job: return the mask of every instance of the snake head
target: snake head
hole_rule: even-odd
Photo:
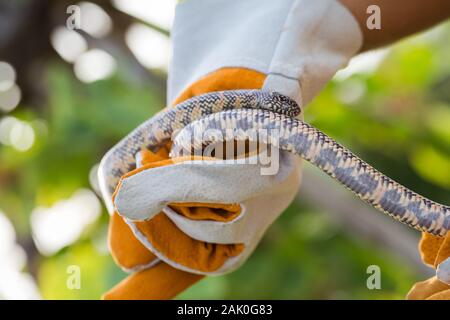
[[[267,110],[277,113],[283,114],[290,117],[296,117],[301,113],[301,109],[297,103],[291,98],[278,92],[266,92],[266,94],[262,95],[261,99],[262,105],[264,105]]]

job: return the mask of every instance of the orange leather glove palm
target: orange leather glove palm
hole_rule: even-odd
[[[111,218],[109,230],[109,246],[115,262],[125,270],[134,273],[113,288],[102,297],[106,299],[170,299],[204,277],[203,275],[195,274],[176,269],[158,259],[143,243],[149,243],[160,251],[165,253],[171,260],[206,272],[215,270],[222,265],[228,258],[238,255],[243,249],[243,244],[214,244],[196,240],[191,238],[181,231],[165,214],[161,213],[148,221],[135,222],[132,226],[115,212]],[[260,88],[266,76],[252,70],[234,68],[224,68],[195,83],[177,99],[176,104],[197,95],[213,91]],[[240,212],[240,205],[206,204],[184,203],[171,206],[177,213],[189,219],[198,220],[229,221],[236,217]],[[152,167],[164,166],[174,163],[168,156],[169,148],[161,148],[156,154],[146,150],[142,152],[142,167],[128,173],[125,177]]]
[[[435,268],[442,262],[450,257],[450,234],[448,234],[443,238],[437,237],[423,232],[422,238],[419,244],[419,250],[424,263]],[[414,300],[450,300],[450,285],[444,283],[440,281],[435,276],[425,281],[416,283],[407,295],[407,299]]]

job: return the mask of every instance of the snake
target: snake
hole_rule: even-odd
[[[113,194],[122,176],[128,172],[136,168],[136,154],[144,148],[152,150],[167,144],[178,132],[190,123],[205,116],[222,111],[244,108],[262,110],[270,110],[291,117],[295,117],[301,114],[301,109],[293,99],[279,93],[251,89],[221,91],[199,95],[191,98],[170,108],[166,108],[137,127],[120,141],[104,155],[99,165],[97,174],[100,192],[110,213],[115,209],[112,202]]]
[[[136,167],[136,154],[143,148],[155,148],[173,140],[172,150],[176,152],[190,148],[201,148],[203,144],[231,140],[246,140],[259,139],[253,133],[257,131],[260,137],[275,147],[299,156],[320,169],[357,195],[361,199],[380,211],[409,226],[441,237],[446,235],[450,227],[450,208],[419,195],[378,171],[358,157],[352,152],[316,128],[297,118],[303,112],[294,100],[279,93],[260,90],[232,90],[207,93],[187,100],[171,108],[167,108],[138,127],[122,140],[105,155],[100,164],[98,173],[101,192],[109,209],[113,207],[110,199],[120,179],[123,175]],[[196,130],[205,133],[202,135],[195,134]]]

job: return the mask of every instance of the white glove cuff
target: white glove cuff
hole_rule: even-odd
[[[213,71],[226,67],[238,67],[252,69],[268,75],[264,84],[264,89],[280,92],[293,98],[302,106],[308,103],[334,75],[336,71],[345,66],[353,55],[359,51],[363,40],[361,31],[357,22],[350,12],[336,0],[216,0],[189,0],[178,5],[172,34],[174,46],[174,51],[168,84],[168,102],[172,101],[191,84]]]

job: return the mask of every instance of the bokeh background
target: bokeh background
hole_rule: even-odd
[[[112,261],[106,244],[108,215],[94,191],[96,166],[104,153],[123,136],[165,105],[165,84],[170,51],[169,35],[176,0],[124,0],[81,2],[82,30],[70,31],[65,27],[70,1],[18,0],[0,2],[0,299],[95,299],[126,276]],[[303,186],[298,198],[271,228],[254,254],[244,266],[236,272],[225,276],[207,278],[181,294],[179,298],[358,299],[403,299],[413,283],[432,274],[432,270],[421,263],[417,248],[419,233],[394,222],[368,207],[317,170],[305,163]],[[346,69],[340,72],[306,111],[306,120],[353,150],[369,163],[410,188],[438,202],[449,204],[450,180],[450,24],[447,23],[388,48],[357,56]],[[381,267],[381,290],[369,290],[366,285],[367,269],[371,264]],[[67,269],[71,264],[81,267],[81,290],[67,289]]]

